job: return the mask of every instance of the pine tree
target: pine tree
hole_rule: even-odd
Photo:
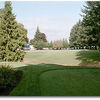
[[[73,27],[71,31],[70,36],[69,43],[70,41],[70,47],[79,48],[84,48],[85,46],[89,46],[89,41],[88,43],[89,36],[85,33],[87,33],[86,28],[82,25],[82,21],[79,20]]]
[[[38,26],[35,34],[34,39],[30,40],[30,42],[33,46],[34,44],[34,47],[38,49],[42,49],[42,48],[47,47],[47,42],[46,35],[45,34],[40,32],[39,28]],[[40,47],[41,44],[41,48]],[[38,45],[38,46],[37,47],[37,45]]]
[[[23,24],[19,23],[18,24],[18,33],[20,33],[19,36],[20,34],[19,38],[20,44],[18,44],[22,47],[29,42],[28,38],[27,37],[27,30],[25,29]]]
[[[24,52],[21,50],[22,46],[21,44],[20,46],[21,42],[20,33],[18,28],[18,24],[15,19],[16,19],[16,17],[12,12],[11,2],[10,1],[6,1],[5,4],[4,13],[1,19],[0,32],[0,60],[7,61],[19,61],[23,60],[24,56]]]
[[[89,1],[87,2],[86,3],[86,7],[85,5],[83,11],[82,9],[83,15],[82,14],[83,20],[83,24],[82,22],[83,26],[87,29],[87,35],[91,38],[88,39],[88,43],[92,45],[98,46],[99,48],[99,52],[100,50],[100,37],[99,39],[100,35],[100,1],[90,1],[92,2]]]
[[[38,26],[34,37],[34,42],[37,41],[39,41],[41,38],[41,34]]]
[[[47,42],[46,35],[45,34],[40,32],[39,28],[38,26],[34,37],[34,38],[33,42],[40,41]]]

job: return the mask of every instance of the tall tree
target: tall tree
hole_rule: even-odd
[[[41,44],[41,48],[43,48],[47,46],[46,42],[47,43],[46,35],[45,34],[40,32],[39,28],[38,26],[35,34],[34,39],[30,40],[30,42],[33,46],[34,44],[34,48],[35,46],[38,50],[40,46]],[[40,44],[40,42],[41,42],[41,43]],[[38,45],[38,46],[37,47],[37,45]]]
[[[21,41],[19,41],[23,38],[20,38],[21,31],[20,33],[19,31],[18,24],[15,19],[16,19],[16,17],[12,12],[12,8],[11,3],[10,1],[6,1],[5,4],[4,12],[2,13],[4,13],[1,19],[0,32],[0,60],[7,61],[19,61],[23,60],[24,56],[24,52],[20,49],[22,48]]]
[[[38,26],[34,37],[33,42],[40,41],[47,42],[46,35],[45,34],[40,32],[39,28]]]
[[[79,33],[77,32],[79,32],[80,20],[79,22],[75,24],[72,28],[70,33],[70,37],[69,41],[70,43],[70,47],[79,47],[79,43],[76,41],[78,41],[78,37]]]
[[[21,33],[19,34],[20,36],[19,35],[20,46],[22,46],[22,47],[29,42],[28,38],[27,37],[27,29],[25,29],[23,24],[19,23],[18,24],[18,33]]]
[[[82,23],[83,25],[87,30],[88,31],[87,34],[89,37],[88,42],[90,43],[88,44],[94,45],[99,47],[99,52],[100,50],[100,37],[99,39],[100,35],[100,1],[89,1],[87,2],[86,3],[86,7],[85,5],[83,11],[82,9],[83,14],[83,16],[82,14],[83,19]]]
[[[88,40],[89,36],[85,33],[87,33],[86,28],[82,25],[82,21],[79,20],[73,27],[70,34],[70,40],[69,38],[70,43],[70,47],[79,48],[85,48],[83,47],[90,45],[88,44]]]

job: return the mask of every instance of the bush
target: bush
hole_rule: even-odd
[[[40,41],[37,42],[37,40],[34,44],[34,47],[38,49],[38,50],[42,50],[45,46],[46,48],[46,42],[43,42],[42,40]]]
[[[7,65],[8,66],[0,65],[0,91],[10,88],[12,88],[16,86],[19,82],[22,76],[22,71],[18,71],[11,68],[11,66]]]

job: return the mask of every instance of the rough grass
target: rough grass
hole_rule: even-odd
[[[41,64],[37,65],[30,65],[25,67],[17,68],[23,71],[23,77],[21,81],[18,85],[10,94],[10,96],[100,96],[100,68],[80,67],[78,66],[74,67],[68,66],[64,66],[52,64]]]

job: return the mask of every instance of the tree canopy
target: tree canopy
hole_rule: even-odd
[[[46,35],[45,34],[40,32],[39,27],[37,27],[37,29],[35,33],[34,37],[30,42],[33,46],[34,44],[34,47],[38,49],[42,49],[42,48],[46,47],[47,39],[46,40]]]
[[[23,60],[24,56],[24,52],[21,50],[24,44],[24,43],[28,41],[27,36],[27,32],[25,28],[24,30],[24,27],[18,24],[16,20],[16,16],[12,13],[12,8],[11,3],[10,1],[6,1],[5,4],[5,6],[0,15],[1,15],[0,30],[0,60],[7,61],[19,61]]]
[[[70,43],[70,47],[89,47],[87,48],[95,47],[96,50],[97,46],[100,48],[100,37],[99,39],[100,35],[100,2],[98,1],[87,1],[86,4],[82,10],[82,13],[81,17],[82,15],[82,20],[76,23],[73,27],[70,33],[70,40],[69,38]]]

